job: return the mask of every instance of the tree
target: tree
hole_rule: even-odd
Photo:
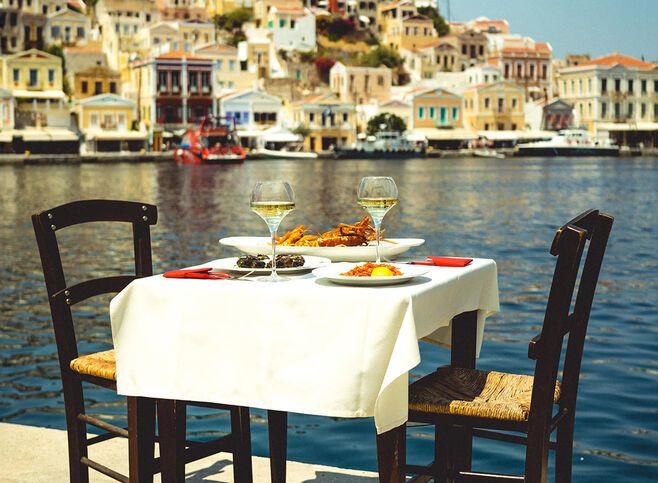
[[[406,131],[407,126],[404,120],[395,114],[385,112],[373,117],[368,121],[366,130],[368,135],[373,135],[378,132],[383,131],[393,131],[402,132]]]
[[[213,19],[218,28],[222,29],[228,32],[232,32],[236,29],[240,29],[244,23],[250,21],[253,17],[253,11],[249,8],[242,7],[222,15],[216,15]]]
[[[359,64],[370,67],[378,67],[381,65],[391,68],[397,67],[403,65],[403,60],[397,51],[384,46],[378,46],[378,47],[369,52],[361,57]]]
[[[355,30],[355,26],[354,22],[348,19],[339,18],[335,18],[329,24],[327,28],[328,37],[330,41],[334,42],[341,39]]]
[[[308,137],[311,132],[310,128],[303,124],[299,124],[291,131],[295,134],[302,136],[302,138],[304,138]]]
[[[320,78],[323,82],[328,83],[329,81],[329,72],[330,70],[336,62],[336,61],[330,58],[326,57],[317,57],[315,61],[315,66],[317,71]]]
[[[450,34],[450,29],[449,25],[445,20],[439,13],[435,7],[429,6],[419,7],[417,10],[419,14],[429,17],[433,22],[438,35],[441,37]]]

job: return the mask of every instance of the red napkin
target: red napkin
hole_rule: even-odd
[[[231,278],[229,274],[215,272],[211,273],[212,268],[196,268],[192,269],[184,269],[172,270],[164,273],[163,276],[167,278],[177,278],[200,279],[227,279]]]
[[[430,266],[451,267],[464,267],[470,264],[474,260],[470,258],[442,257],[436,256],[427,256],[425,261],[412,261],[411,264],[424,265]]]

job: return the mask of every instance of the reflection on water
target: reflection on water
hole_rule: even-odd
[[[218,237],[240,234],[266,235],[266,226],[247,207],[252,184],[258,179],[281,178],[292,182],[299,206],[283,222],[284,229],[303,223],[324,231],[339,222],[357,220],[364,214],[355,201],[358,180],[365,175],[390,175],[396,179],[402,203],[388,214],[383,224],[388,236],[425,236],[427,243],[417,254],[494,257],[499,267],[502,313],[490,320],[479,366],[501,370],[531,372],[533,366],[526,356],[527,341],[539,331],[553,262],[547,251],[555,228],[585,208],[600,207],[617,217],[596,299],[586,348],[576,427],[574,472],[576,481],[597,481],[608,478],[654,481],[658,479],[658,367],[655,356],[658,344],[658,283],[656,275],[658,159],[546,160],[519,160],[299,161],[250,162],[240,166],[110,165],[0,167],[0,258],[0,421],[65,428],[58,366],[48,307],[29,214],[75,199],[108,198],[138,200],[157,204],[160,217],[153,233],[154,269],[159,271],[235,254],[218,246]],[[346,420],[290,415],[290,459],[365,469],[376,469],[373,425],[371,420]],[[126,226],[103,231],[96,225],[62,231],[63,257],[71,280],[130,267],[130,231]],[[104,349],[111,339],[106,313],[108,298],[76,307],[76,321],[83,352]],[[483,441],[475,446],[479,468],[510,472],[522,469],[521,449]],[[227,431],[227,416],[199,409],[188,426],[199,437]],[[91,412],[124,421],[122,401],[94,388],[88,394]],[[409,459],[431,458],[432,442],[427,428],[410,428]],[[449,360],[447,350],[424,345],[422,362],[411,377],[420,375]],[[254,411],[252,421],[255,454],[266,455],[266,426],[262,411]]]

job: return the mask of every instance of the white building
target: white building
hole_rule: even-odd
[[[559,97],[573,106],[576,123],[588,128],[592,133],[609,132],[623,144],[625,139],[632,144],[631,136],[641,139],[645,146],[649,143],[655,146],[658,132],[658,65],[620,54],[613,54],[581,63],[576,66],[559,69],[558,80]]]
[[[63,46],[83,46],[87,45],[91,27],[89,17],[81,13],[68,9],[53,12],[48,14],[47,19],[45,36],[46,44],[51,45],[53,44]]]
[[[304,7],[294,7],[272,6],[268,12],[266,28],[272,32],[272,40],[277,50],[294,51],[313,51],[316,47],[316,21],[315,17],[309,9]]]

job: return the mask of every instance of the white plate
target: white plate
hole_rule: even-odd
[[[241,268],[236,265],[238,257],[232,257],[215,260],[207,264],[208,265],[212,266],[215,271],[242,273],[252,272],[255,274],[268,274],[271,272],[271,268],[263,268],[259,269],[247,268]],[[287,268],[277,268],[277,273],[296,273],[307,272],[317,268],[326,266],[331,264],[331,260],[327,258],[311,256],[304,256],[305,262],[303,266]]]
[[[284,254],[293,254],[325,257],[335,262],[376,261],[376,247],[372,244],[367,246],[339,247],[316,247],[294,246],[277,246],[277,253]],[[236,248],[245,253],[253,255],[267,253],[270,248],[270,237],[229,237],[218,240],[222,245]],[[422,245],[426,240],[418,238],[393,238],[391,243],[383,240],[380,246],[381,257],[385,259],[393,259],[411,248]]]
[[[389,264],[399,268],[403,275],[397,276],[363,277],[355,276],[345,276],[340,274],[347,272],[361,263],[336,263],[329,266],[316,269],[311,273],[319,278],[324,278],[338,284],[365,286],[375,286],[390,285],[406,283],[416,277],[424,274],[428,272],[427,267],[423,266],[403,264]]]

